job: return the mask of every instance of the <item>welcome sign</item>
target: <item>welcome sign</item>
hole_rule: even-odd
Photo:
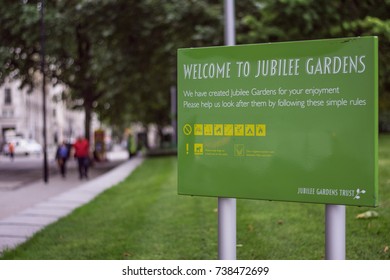
[[[378,140],[377,37],[371,37],[337,39],[189,49],[178,49],[178,163],[178,194],[334,204],[373,206],[378,205],[378,173],[377,160]]]

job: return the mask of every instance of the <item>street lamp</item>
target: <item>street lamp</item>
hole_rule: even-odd
[[[46,125],[46,84],[45,61],[45,31],[44,12],[44,8],[45,4],[44,0],[41,0],[40,3],[40,33],[41,55],[41,61],[42,83],[43,105],[43,153],[44,157],[43,168],[43,178],[45,183],[49,182],[48,181],[48,171],[47,148]]]

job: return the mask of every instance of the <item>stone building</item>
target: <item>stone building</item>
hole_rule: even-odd
[[[0,86],[0,143],[5,143],[7,136],[17,135],[27,139],[35,139],[38,143],[43,144],[43,98],[42,87],[38,87],[30,91],[26,88],[20,88],[20,81],[7,79],[4,84]],[[47,126],[46,133],[48,146],[50,147],[63,140],[72,140],[84,131],[84,111],[69,110],[64,102],[60,97],[65,87],[59,85],[53,86],[47,84],[46,91],[46,120]]]

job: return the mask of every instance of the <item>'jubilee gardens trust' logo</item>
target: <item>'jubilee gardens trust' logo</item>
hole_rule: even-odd
[[[362,195],[366,194],[366,190],[364,189],[356,188],[358,189],[347,189],[337,188],[333,189],[329,188],[318,188],[308,187],[304,187],[302,188],[298,188],[297,193],[299,195],[307,195],[328,196],[335,196],[346,197],[350,197],[357,200],[361,199]]]

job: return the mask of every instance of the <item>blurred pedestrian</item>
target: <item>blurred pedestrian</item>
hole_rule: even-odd
[[[73,146],[75,151],[74,155],[77,159],[78,163],[79,177],[81,181],[84,177],[88,179],[88,170],[90,162],[89,155],[89,143],[88,141],[85,137],[81,136],[77,138],[77,139]]]
[[[10,158],[13,162],[14,159],[14,156],[15,148],[12,142],[9,142],[8,145],[8,151]]]
[[[65,178],[66,176],[66,163],[69,157],[69,152],[70,152],[67,144],[64,140],[57,148],[56,153],[56,158],[62,177]]]

